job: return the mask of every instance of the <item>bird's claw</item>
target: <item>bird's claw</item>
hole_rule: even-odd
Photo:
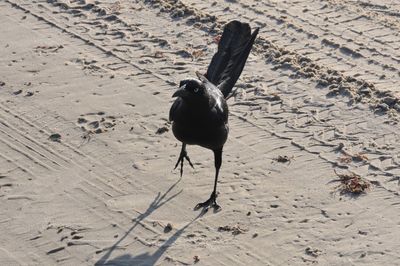
[[[176,164],[174,168],[174,171],[178,166],[180,162],[181,167],[180,170],[180,174],[181,178],[183,174],[183,165],[184,159],[186,159],[191,167],[194,169],[194,167],[191,161],[190,160],[189,156],[187,155],[186,151],[182,151],[180,155]]]
[[[221,208],[216,202],[217,194],[213,192],[208,200],[204,202],[200,203],[199,203],[195,206],[194,210],[199,210],[197,209],[203,208],[203,211],[206,212],[207,212],[209,208],[213,208],[214,210],[214,212],[220,211],[221,209]]]

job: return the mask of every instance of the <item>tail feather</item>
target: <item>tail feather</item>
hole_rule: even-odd
[[[250,26],[246,23],[242,23],[238,21],[230,21],[225,27],[220,41],[218,47],[218,51],[213,57],[207,71],[206,78],[220,89],[225,98],[230,94],[243,69],[254,42],[260,28],[258,28],[251,34]]]

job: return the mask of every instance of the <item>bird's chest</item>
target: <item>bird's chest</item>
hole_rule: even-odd
[[[173,125],[173,131],[178,134],[174,134],[185,137],[195,136],[199,137],[204,136],[215,134],[215,131],[219,129],[220,127],[226,124],[222,121],[217,119],[212,116],[202,115],[188,115],[186,112],[186,115],[180,118],[174,120]]]
[[[223,120],[217,118],[212,115],[204,114],[193,114],[189,116],[187,112],[186,115],[180,119],[179,118],[174,121],[172,126],[173,132],[176,138],[182,142],[191,145],[199,145],[208,148],[213,149],[223,145],[227,139],[228,131],[228,127],[227,123]]]

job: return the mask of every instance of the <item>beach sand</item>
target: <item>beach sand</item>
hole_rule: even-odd
[[[400,265],[400,188],[399,86],[400,78],[400,4],[387,0],[374,5],[372,1],[337,0],[333,1],[233,1],[167,0],[131,1],[6,0],[0,2],[0,254],[0,265],[382,265]],[[216,40],[225,23],[234,19],[248,22],[253,28],[260,27],[260,33],[237,87],[241,93],[228,101],[230,109],[230,136],[225,146],[218,187],[221,212],[192,210],[196,204],[207,199],[212,190],[214,171],[212,152],[195,146],[188,146],[188,153],[195,166],[194,170],[185,164],[183,178],[173,169],[181,146],[171,132],[167,117],[173,94],[182,78],[195,77],[195,71],[205,71],[217,47]],[[342,193],[338,176],[354,173],[370,183],[370,188],[360,194]]]

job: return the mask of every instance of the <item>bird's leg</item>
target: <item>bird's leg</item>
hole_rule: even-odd
[[[217,150],[213,150],[214,154],[215,167],[216,171],[214,184],[214,188],[209,199],[207,201],[200,203],[195,206],[195,210],[202,208],[206,208],[205,209],[206,212],[211,206],[216,211],[220,210],[221,208],[216,202],[217,195],[217,191],[216,191],[218,179],[219,171],[220,168],[222,163],[222,148]]]
[[[182,146],[180,154],[177,162],[174,168],[175,170],[179,164],[180,163],[181,165],[180,174],[182,177],[183,173],[183,163],[185,158],[189,163],[192,168],[194,168],[194,167],[187,154],[186,149],[186,144],[184,143],[182,143]]]

